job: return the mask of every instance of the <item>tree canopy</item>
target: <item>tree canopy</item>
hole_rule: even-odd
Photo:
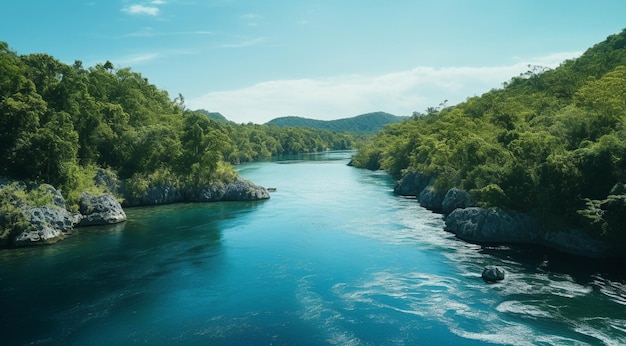
[[[326,131],[227,122],[219,113],[187,110],[180,94],[172,100],[166,91],[159,89],[139,73],[127,68],[117,68],[109,61],[86,69],[80,60],[69,66],[46,54],[17,55],[5,42],[0,42],[0,176],[47,183],[60,187],[71,203],[76,201],[81,191],[90,189],[96,168],[112,169],[121,178],[129,181],[128,186],[144,186],[160,179],[166,179],[188,184],[199,185],[231,179],[236,176],[229,163],[237,163],[280,155],[334,149],[350,149],[353,141],[350,135]]]

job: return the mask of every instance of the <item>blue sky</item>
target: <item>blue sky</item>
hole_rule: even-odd
[[[409,115],[448,100],[448,106],[463,101],[468,97],[484,93],[526,70],[528,64],[555,67],[564,60],[578,56],[588,48],[626,27],[626,0],[577,1],[573,0],[314,0],[310,1],[280,0],[239,1],[235,0],[86,0],[14,0],[1,5],[0,39],[20,54],[47,53],[68,64],[80,59],[86,67],[110,60],[116,67],[130,67],[161,89],[167,90],[172,98],[182,92],[189,108],[219,111],[232,121],[263,123],[275,117],[293,115],[321,119],[343,118],[374,111],[384,111],[399,115]]]

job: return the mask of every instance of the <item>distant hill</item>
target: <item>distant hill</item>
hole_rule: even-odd
[[[303,127],[344,132],[365,133],[375,133],[383,129],[384,125],[400,122],[408,118],[397,116],[383,112],[373,112],[352,117],[329,121],[312,119],[294,116],[280,117],[267,122],[268,125],[276,125],[280,127]]]
[[[229,120],[220,113],[218,112],[210,112],[204,109],[197,109],[199,110],[195,110],[195,112],[201,113],[205,115],[211,119],[216,120],[222,122],[229,122]]]

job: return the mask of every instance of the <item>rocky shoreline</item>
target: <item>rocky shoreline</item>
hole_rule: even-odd
[[[445,225],[445,230],[454,234],[460,239],[473,243],[486,245],[515,244],[540,245],[565,253],[592,258],[609,258],[618,256],[615,248],[609,244],[591,237],[579,229],[552,230],[548,228],[530,215],[498,208],[484,208],[478,207],[467,192],[454,188],[447,191],[436,191],[433,186],[434,178],[426,176],[416,171],[409,171],[395,184],[394,193],[405,196],[415,196],[420,204],[427,209],[444,215]]]
[[[197,191],[189,191],[173,188],[173,184],[166,184],[149,187],[144,195],[137,197],[125,196],[123,186],[115,177],[106,176],[99,173],[95,178],[97,184],[105,186],[117,195],[123,196],[124,202],[120,203],[114,195],[109,193],[95,195],[87,193],[82,193],[79,203],[79,212],[70,212],[60,191],[49,185],[45,184],[40,185],[18,182],[19,187],[26,190],[39,189],[43,186],[51,196],[51,202],[43,206],[34,206],[22,200],[11,201],[20,211],[27,223],[26,227],[13,236],[4,240],[0,247],[20,247],[37,245],[52,244],[64,239],[77,227],[114,224],[124,222],[127,218],[123,207],[129,207],[187,202],[248,201],[269,199],[270,195],[266,188],[240,178],[230,183],[219,183],[204,187]],[[4,179],[0,184],[0,188],[13,182]]]

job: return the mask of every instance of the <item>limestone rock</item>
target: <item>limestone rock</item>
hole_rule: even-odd
[[[445,229],[455,234],[460,238],[467,241],[479,243],[537,243],[542,233],[541,228],[537,222],[529,216],[525,214],[514,212],[508,212],[498,208],[493,208],[487,209],[476,207],[461,209],[456,209],[447,216],[445,222]]]
[[[220,183],[205,187],[198,194],[192,198],[192,201],[206,202],[211,201],[251,201],[256,200],[269,199],[270,197],[269,193],[265,187],[259,186],[249,181],[239,177],[233,182],[226,184]]]
[[[446,195],[446,191],[435,190],[432,185],[425,188],[419,193],[418,200],[421,206],[425,208],[433,211],[438,213],[442,213],[442,206],[444,199]]]
[[[72,232],[73,227],[79,223],[81,218],[80,214],[72,213],[65,209],[65,202],[59,191],[51,187],[50,188],[54,190],[53,195],[53,205],[47,206],[33,207],[25,204],[21,206],[24,215],[30,224],[29,228],[16,236],[12,244],[16,247],[54,243],[63,239]]]
[[[79,208],[80,212],[83,216],[79,226],[101,225],[112,224],[122,222],[126,220],[126,215],[120,204],[115,197],[109,194],[91,195],[93,194],[83,193],[79,202]]]
[[[406,173],[394,186],[394,193],[404,196],[418,196],[427,186],[432,185],[434,181],[434,177],[427,176],[419,172],[411,170]]]
[[[593,238],[582,231],[574,229],[564,230],[547,230],[542,225],[529,215],[522,213],[506,211],[498,208],[487,209],[475,207],[470,207],[463,209],[455,209],[445,218],[445,229],[456,234],[458,238],[471,242],[482,244],[494,244],[517,243],[540,245],[549,247],[565,253],[594,258],[604,258],[621,255],[614,252],[614,247],[607,243]]]
[[[505,276],[505,271],[503,268],[496,266],[489,266],[485,267],[482,273],[482,277],[484,281],[489,282],[495,282],[504,280]]]
[[[449,215],[453,211],[458,208],[467,208],[473,206],[473,201],[471,196],[468,192],[456,188],[452,188],[446,193],[442,203],[442,211],[444,215]]]

